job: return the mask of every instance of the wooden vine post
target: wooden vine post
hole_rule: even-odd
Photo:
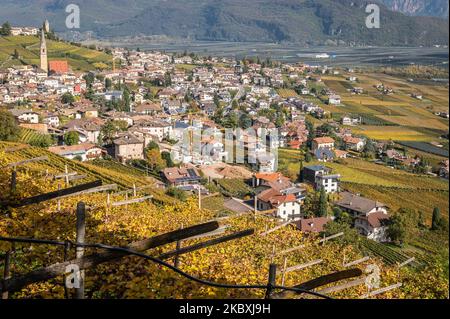
[[[85,203],[79,202],[77,205],[76,218],[77,216],[77,229],[76,238],[77,244],[85,244],[86,222],[86,208]],[[84,299],[84,283],[85,271],[80,269],[80,276],[79,280],[80,282],[79,288],[76,288],[75,293],[75,299]],[[76,251],[76,258],[79,259],[84,256],[84,247],[77,246]]]
[[[14,168],[11,174],[11,180],[10,189],[10,193],[11,197],[15,193],[17,184],[17,172],[15,168]]]
[[[276,284],[276,265],[274,264],[270,264],[269,271],[268,283],[266,292],[265,299],[271,299],[273,288]]]
[[[4,266],[4,272],[3,276],[4,280],[10,279],[10,273],[11,259],[12,251],[10,250],[8,251],[7,251],[5,255]],[[8,291],[9,290],[2,290],[2,299],[8,299],[9,294]]]

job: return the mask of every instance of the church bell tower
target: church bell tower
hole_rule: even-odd
[[[44,25],[41,31],[40,48],[40,68],[45,71],[48,72],[48,67],[47,48],[45,36],[45,27]]]

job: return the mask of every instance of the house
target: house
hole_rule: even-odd
[[[448,159],[444,161],[441,164],[439,171],[439,176],[446,179],[449,179],[449,161]]]
[[[316,176],[315,187],[318,190],[324,189],[326,193],[335,193],[339,191],[339,184],[341,176],[342,175],[336,174],[319,174]]]
[[[224,145],[220,140],[216,139],[206,139],[202,141],[201,148],[201,152],[202,156],[206,158],[211,160],[211,162],[219,162],[223,161],[224,162],[226,161],[228,156],[228,152],[225,151],[225,147]]]
[[[75,131],[79,134],[80,140],[83,143],[87,142],[92,143],[97,143],[100,135],[101,127],[104,123],[104,121],[98,118],[93,118],[91,119],[76,119],[69,122],[63,125],[62,129],[65,133],[71,131]]]
[[[314,139],[312,145],[312,150],[315,151],[322,148],[325,148],[333,150],[334,148],[334,144],[335,142],[333,138],[329,137],[320,137]]]
[[[423,95],[420,93],[412,93],[411,96],[416,99],[421,100],[423,100]]]
[[[373,213],[381,212],[384,214],[388,214],[387,207],[385,204],[369,199],[363,197],[349,192],[341,192],[341,199],[335,203],[339,208],[348,213],[355,218],[361,216],[367,216]]]
[[[335,158],[335,152],[332,150],[328,148],[319,148],[314,152],[314,156],[321,162],[326,162],[333,161]]]
[[[349,136],[345,136],[343,139],[344,145],[345,143],[345,148],[349,150],[353,150],[359,152],[360,152],[364,149],[365,143],[365,142],[363,139],[355,137]]]
[[[349,126],[353,126],[361,124],[362,120],[361,117],[357,118],[353,118],[349,116],[343,116],[341,120],[342,125]]]
[[[340,96],[335,94],[332,94],[328,96],[328,104],[331,105],[340,105],[341,103],[341,98]]]
[[[84,143],[75,145],[67,146],[69,145],[49,147],[48,150],[51,152],[68,159],[73,159],[80,158],[81,161],[86,161],[101,158],[105,152],[102,148],[95,145],[91,143]]]
[[[97,118],[98,116],[98,109],[97,109],[94,107],[88,107],[78,110],[78,112],[81,116],[83,118]]]
[[[131,134],[125,134],[118,138],[113,141],[115,158],[121,162],[124,163],[129,160],[140,159],[144,159],[144,145],[143,141]]]
[[[172,168],[168,168],[164,169],[161,173],[162,176],[166,182],[170,187],[179,187],[186,186],[199,185],[200,183],[201,177],[198,171],[195,167],[190,168],[186,167],[177,168],[176,166]]]
[[[50,75],[54,73],[57,74],[65,74],[69,72],[69,65],[67,61],[63,60],[52,60],[54,61],[49,61],[48,66]]]
[[[39,123],[39,114],[35,112],[29,110],[23,109],[13,109],[9,111],[13,114],[13,115],[19,122],[23,122],[35,124]]]
[[[122,100],[123,96],[123,92],[121,91],[109,91],[104,93],[104,97],[106,101],[113,101]]]
[[[158,120],[142,120],[140,121],[135,121],[134,129],[135,128],[139,129],[142,131],[154,136],[157,136],[160,143],[163,139],[168,138],[172,135],[172,125],[169,123],[164,121]]]
[[[276,160],[277,160],[274,154],[267,152],[262,151],[260,152],[256,152],[256,163],[253,164],[253,168],[259,172],[264,173],[270,173],[276,171]]]
[[[271,188],[275,189],[279,191],[289,188],[292,186],[291,180],[280,173],[257,173],[253,175],[252,184],[253,188],[262,187]]]
[[[321,165],[314,165],[312,166],[307,166],[303,168],[302,175],[302,179],[304,182],[308,182],[312,184],[316,190],[324,189],[328,193],[335,193],[339,191],[339,185],[341,176],[338,174],[331,174],[331,169]]]
[[[387,207],[385,204],[353,194],[349,192],[343,192],[339,201],[335,202],[336,206],[348,213],[354,218],[354,225],[360,234],[370,239],[381,242],[388,241],[387,232],[389,217]]]
[[[315,217],[317,218],[302,219],[295,222],[294,223],[297,227],[297,229],[303,232],[308,233],[320,233],[324,231],[324,228],[326,224],[332,220],[331,218],[323,217]]]
[[[48,113],[46,114],[44,114],[42,118],[43,118],[42,121],[43,123],[48,125],[49,126],[53,127],[57,127],[60,125],[60,121],[58,116],[56,114]]]
[[[346,151],[336,149],[334,152],[336,157],[336,158],[340,159],[344,159],[348,157],[348,152]]]
[[[381,212],[377,212],[365,216],[361,216],[356,218],[355,223],[355,229],[357,229],[360,234],[372,240],[379,242],[384,242],[389,241],[389,238],[387,232],[388,227],[389,223],[389,216]]]
[[[162,107],[159,105],[155,103],[151,102],[146,102],[148,103],[139,104],[134,107],[133,110],[136,113],[146,115],[154,115],[160,112],[162,112]]]
[[[257,196],[257,207],[259,211],[275,210],[275,216],[282,219],[286,221],[291,220],[297,220],[301,218],[301,205],[295,195],[291,194],[284,195],[278,191],[274,189],[269,189],[262,192]]]

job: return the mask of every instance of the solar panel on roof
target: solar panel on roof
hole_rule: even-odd
[[[197,175],[194,169],[187,169],[188,173],[190,177],[197,177]]]

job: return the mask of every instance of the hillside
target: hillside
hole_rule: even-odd
[[[266,284],[269,265],[271,261],[282,267],[285,255],[288,267],[321,259],[320,265],[288,273],[285,278],[285,286],[292,286],[332,272],[344,270],[343,262],[360,259],[364,255],[364,251],[354,236],[348,236],[319,245],[317,236],[305,236],[290,226],[281,228],[263,237],[261,233],[276,226],[275,221],[262,216],[255,219],[250,215],[220,221],[221,226],[228,225],[227,234],[251,228],[256,234],[184,254],[179,258],[180,268],[189,274],[207,280],[230,284]],[[88,207],[86,242],[93,243],[98,242],[111,245],[124,245],[183,227],[194,225],[214,218],[213,213],[207,210],[199,211],[195,199],[181,203],[175,202],[162,205],[152,202],[133,204],[123,207],[105,208],[105,194],[98,193],[62,199],[59,212],[55,200],[1,212],[0,236],[15,236],[54,240],[75,240],[75,207],[78,201],[84,201]],[[126,257],[117,262],[104,264],[90,269],[86,272],[86,297],[95,299],[106,298],[262,298],[265,291],[253,289],[221,289],[198,284],[181,277],[168,269],[135,257]],[[380,295],[375,298],[448,298],[448,288],[439,268],[432,265],[417,271],[413,268],[405,267],[398,270],[395,263],[405,261],[408,256],[388,250],[390,263],[384,263],[378,256],[386,257],[385,248],[375,245],[371,250],[378,252],[369,261],[381,267],[381,287],[386,287],[402,281],[402,287]],[[18,167],[17,197],[21,198],[47,192],[56,188],[56,182],[41,175],[47,168],[60,172],[62,159],[55,156],[48,160]],[[51,264],[62,261],[62,248],[33,244],[33,249],[27,244],[21,244],[14,257],[12,276],[18,276]],[[12,143],[0,143],[0,193],[3,199],[9,196],[9,178],[12,169],[4,166],[16,160],[46,154],[43,150],[31,148],[5,153],[5,148],[10,148]],[[10,298],[64,298],[63,278],[59,276],[45,282],[34,283],[11,295]],[[360,284],[343,291],[330,294],[335,298],[358,298],[367,292],[365,286]],[[174,243],[146,252],[153,257],[176,248]],[[297,246],[300,242],[305,245],[303,249],[271,257],[274,248],[277,253]],[[183,247],[205,241],[207,239],[188,239],[183,242]],[[9,244],[0,241],[0,252],[9,249]],[[123,200],[123,195],[111,194],[112,201]],[[366,261],[355,267],[363,269],[370,263]],[[73,169],[81,170],[83,165],[69,163],[75,165]],[[69,250],[69,258],[74,258],[74,250]],[[86,248],[88,254],[98,251]],[[117,175],[116,181],[126,175]],[[96,168],[93,177],[100,173]],[[281,275],[276,282],[281,284]]]
[[[48,53],[49,61],[59,59],[67,60],[71,68],[75,71],[87,71],[107,68],[112,63],[109,55],[103,52],[82,47],[70,44],[66,42],[47,40]],[[34,36],[12,36],[8,37],[0,37],[0,68],[4,68],[13,65],[27,64],[34,65],[39,65],[39,38]],[[18,59],[13,56],[15,51],[20,55]]]
[[[405,14],[411,15],[428,16],[433,16],[445,18],[449,17],[449,0],[379,0],[383,3],[391,10],[401,12]]]
[[[38,170],[42,174],[46,174],[55,175],[62,174],[67,164],[69,172],[76,172],[80,175],[86,176],[84,178],[75,182],[77,184],[90,182],[96,180],[100,180],[105,184],[117,184],[119,190],[124,190],[132,188],[134,183],[137,187],[148,186],[152,186],[156,180],[135,169],[124,166],[117,162],[96,161],[98,162],[85,163],[69,160],[54,154],[44,149],[26,145],[23,149],[9,153],[4,153],[3,159],[9,163],[16,162],[42,156],[47,156],[50,160],[42,162],[28,164],[27,168]],[[153,195],[156,201],[163,204],[173,203],[177,202],[171,197],[167,196],[161,191],[156,190],[152,187],[145,190],[146,194]],[[24,144],[0,142],[0,152],[8,148],[15,148]]]
[[[207,0],[203,1],[187,0],[174,0],[170,1],[156,0],[136,0],[125,3],[118,1],[96,1],[79,1],[82,14],[81,32],[93,31],[99,38],[148,35],[164,35],[176,38],[187,38],[193,40],[222,41],[275,42],[287,42],[305,44],[323,44],[396,46],[409,45],[413,46],[441,44],[448,43],[448,20],[429,17],[411,17],[382,7],[382,28],[378,30],[365,28],[365,6],[370,2],[365,0],[283,0],[279,1],[261,0],[246,1],[245,6],[238,0]],[[49,19],[53,28],[58,32],[68,32],[64,25],[65,17],[64,9],[70,0],[44,0],[33,2],[25,0],[17,1],[7,0],[0,14],[0,21],[9,19],[14,24],[34,23],[39,26],[45,18]],[[32,15],[20,11],[20,5],[25,3],[36,8]]]

